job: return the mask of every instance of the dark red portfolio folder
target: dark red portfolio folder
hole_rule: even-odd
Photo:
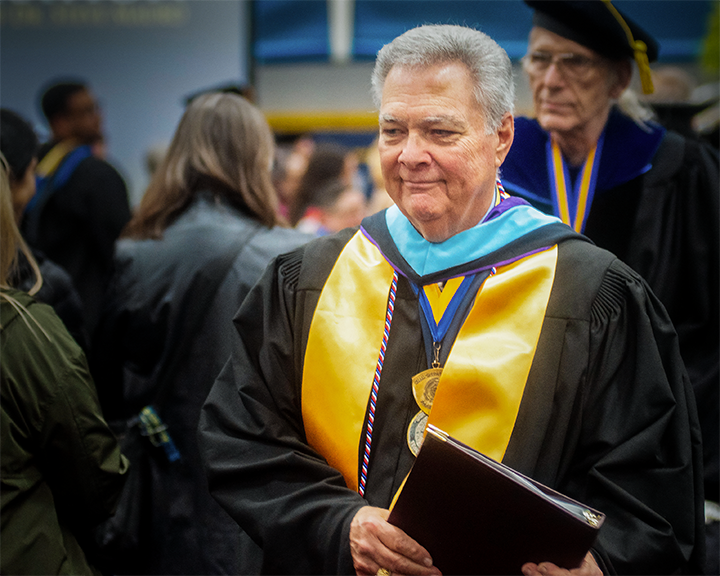
[[[390,513],[389,522],[399,527],[428,550],[436,566],[445,574],[520,574],[523,563],[548,561],[568,569],[578,567],[593,543],[604,520],[603,514],[544,486],[462,444],[430,424],[415,463]]]

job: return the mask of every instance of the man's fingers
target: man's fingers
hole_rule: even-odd
[[[413,569],[418,566],[428,568],[433,565],[432,558],[425,548],[420,545],[401,530],[389,524],[387,524],[380,529],[378,535],[379,539],[392,554],[396,561],[394,573],[400,572],[407,573],[407,569]],[[408,560],[412,565],[406,564]]]
[[[378,522],[376,535],[382,544],[380,561],[381,567],[389,570],[394,574],[432,574],[437,572],[432,570],[433,562],[431,557],[427,550],[410,537],[402,530],[390,524],[386,521],[390,511],[382,510],[383,522]]]
[[[360,573],[376,574],[377,570],[383,568],[390,571],[395,576],[406,575],[427,575],[440,574],[439,570],[432,565],[430,554],[397,528],[389,526],[388,530],[380,529],[378,533],[377,545],[373,547],[371,539],[363,539],[351,544],[356,570]]]
[[[371,507],[364,507],[358,511],[351,524],[350,543],[355,568],[358,574],[375,574],[378,569],[386,569],[395,575],[408,574],[429,575],[441,573],[432,564],[432,559],[426,550],[401,530],[386,522],[389,511]]]
[[[435,575],[440,574],[440,571],[430,563],[430,565],[423,563],[419,563],[405,556],[386,548],[386,552],[383,556],[381,567],[390,571],[394,576],[406,574],[409,575]]]
[[[583,561],[580,567],[570,570],[561,568],[550,562],[543,562],[539,564],[531,563],[527,563],[522,566],[522,573],[526,576],[602,576],[602,572],[591,552],[588,552]]]

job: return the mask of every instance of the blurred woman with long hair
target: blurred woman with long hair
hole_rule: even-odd
[[[0,574],[91,574],[90,564],[81,544],[91,528],[112,513],[123,486],[127,465],[114,435],[103,418],[84,354],[51,307],[36,300],[31,294],[36,293],[42,282],[40,271],[15,222],[7,165],[0,154],[0,403],[3,407],[0,422],[0,491],[2,495],[0,511]],[[35,281],[29,293],[14,289],[13,280],[20,253],[34,273]]]
[[[162,163],[157,169],[140,204],[116,245],[116,270],[94,345],[94,368],[106,414],[115,420],[127,419],[151,403],[180,454],[179,462],[166,468],[153,487],[151,536],[139,566],[120,566],[121,571],[150,574],[190,574],[245,573],[255,571],[251,542],[209,495],[195,436],[201,404],[230,353],[236,335],[232,319],[246,294],[260,276],[270,259],[307,241],[306,235],[278,226],[277,197],[270,178],[275,140],[261,111],[238,94],[212,93],[194,98],[185,111]]]

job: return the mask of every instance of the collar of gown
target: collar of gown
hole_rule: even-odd
[[[648,171],[652,166],[652,160],[666,132],[662,126],[651,122],[647,124],[647,129],[642,128],[614,107],[609,116],[605,129],[605,138],[597,178],[596,195],[629,181]],[[515,119],[515,137],[509,153],[501,168],[502,180],[509,193],[518,194],[532,201],[550,202],[551,190],[546,157],[546,149],[549,133],[543,130],[535,119],[519,117]]]
[[[483,221],[471,228],[455,235],[443,242],[433,243],[425,240],[395,205],[385,211],[385,219],[388,231],[399,253],[418,276],[425,276],[477,260],[502,248],[511,242],[547,225],[561,223],[559,219],[539,212],[521,199],[510,197],[489,211]]]

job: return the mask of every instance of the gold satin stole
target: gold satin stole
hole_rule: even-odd
[[[439,382],[429,421],[449,434],[494,459],[501,460],[508,445],[536,348],[555,274],[557,246],[497,268],[496,273],[487,278],[476,294],[474,303],[452,347]],[[311,324],[304,361],[302,387],[302,414],[308,443],[342,473],[349,488],[357,490],[359,471],[359,445],[363,440],[366,410],[383,335],[389,289],[394,270],[371,241],[358,231],[343,249],[323,289]],[[411,373],[405,382],[380,382],[380,389],[384,385],[411,385]],[[454,288],[442,297],[450,282],[439,295],[446,307]],[[440,314],[444,304],[434,300]]]

